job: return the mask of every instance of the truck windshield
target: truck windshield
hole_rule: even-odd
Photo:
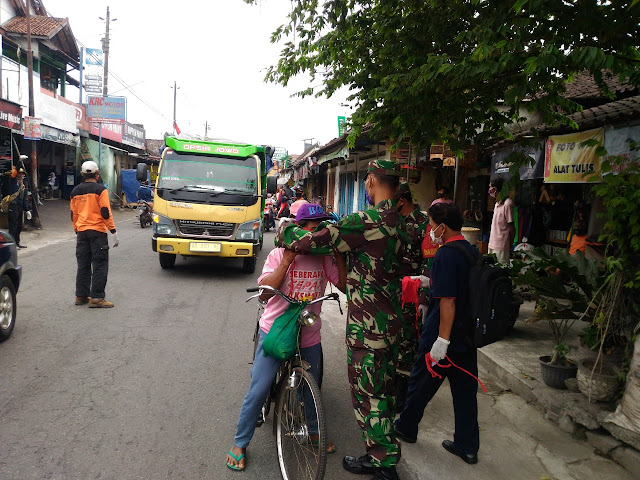
[[[243,158],[205,156],[207,155],[179,154],[175,152],[166,152],[162,164],[158,177],[157,185],[158,189],[168,189],[174,191],[196,191],[219,194],[226,192],[235,194],[258,195],[258,173],[256,159],[252,157]]]

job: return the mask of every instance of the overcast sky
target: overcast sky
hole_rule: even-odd
[[[252,7],[241,0],[197,0],[170,2],[151,0],[43,0],[45,8],[54,17],[67,18],[80,47],[100,48],[105,29],[106,7],[110,7],[109,95],[122,95],[128,98],[128,122],[145,124],[147,138],[162,138],[164,131],[170,131],[173,114],[173,82],[177,81],[177,123],[182,131],[203,135],[207,120],[211,128],[208,136],[286,147],[291,154],[302,153],[304,139],[312,138],[323,144],[338,136],[337,116],[348,114],[349,108],[339,105],[345,102],[346,94],[335,95],[331,98],[289,98],[297,90],[308,87],[308,81],[300,77],[287,88],[262,81],[267,67],[277,62],[281,46],[270,44],[270,34],[279,25],[283,23],[290,8],[289,0],[263,0]],[[66,95],[73,101],[78,101],[76,89]],[[126,89],[119,79],[131,87],[134,93]]]

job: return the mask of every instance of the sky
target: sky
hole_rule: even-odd
[[[42,0],[50,15],[59,18],[68,18],[79,47],[100,48],[105,31],[106,8],[111,9],[108,95],[127,96],[127,121],[144,124],[147,138],[162,138],[164,133],[171,130],[173,115],[174,80],[177,84],[176,121],[183,133],[204,135],[206,121],[210,127],[208,137],[232,139],[255,144],[266,144],[286,148],[290,154],[302,154],[305,138],[323,144],[338,136],[338,115],[349,115],[345,92],[339,92],[330,98],[291,98],[294,93],[311,85],[307,78],[298,77],[286,87],[264,82],[266,68],[277,63],[282,45],[270,43],[271,32],[285,21],[291,7],[289,0],[260,0],[257,5],[247,5],[241,0],[193,0],[178,2],[151,0]],[[67,98],[78,102],[77,89],[68,89]],[[77,79],[77,70],[69,73]]]

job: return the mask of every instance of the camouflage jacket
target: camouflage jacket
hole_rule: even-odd
[[[400,257],[405,255],[403,244],[399,239],[399,230],[404,228],[404,222],[397,209],[395,200],[391,199],[379,203],[373,208],[357,212],[343,218],[335,224],[323,224],[313,232],[308,232],[294,225],[283,227],[276,240],[277,245],[302,253],[320,254],[345,253],[347,257],[347,286],[348,314],[346,338],[347,345],[359,348],[384,348],[393,344],[400,329],[402,314],[400,304],[401,282],[399,271],[401,262]]]
[[[407,243],[406,248],[406,258],[409,263],[403,263],[401,267],[401,276],[414,275],[423,275],[426,262],[422,253],[422,244],[429,222],[428,218],[420,209],[417,204],[413,211],[404,217],[405,229],[404,235],[401,235],[401,239]]]

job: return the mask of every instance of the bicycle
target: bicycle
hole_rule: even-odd
[[[278,460],[283,480],[298,480],[302,479],[323,480],[326,466],[327,434],[326,420],[318,384],[309,371],[310,365],[300,356],[300,336],[298,336],[298,344],[296,354],[281,364],[270,390],[256,425],[261,426],[265,421],[270,409],[271,403],[275,401],[273,432],[276,437]],[[276,294],[291,304],[302,305],[303,309],[300,314],[298,320],[302,328],[313,325],[317,319],[316,314],[305,309],[304,307],[327,300],[339,300],[338,293],[332,293],[307,302],[294,299],[267,284],[246,289],[249,293],[260,292],[250,297],[247,301],[260,296],[265,290]],[[259,321],[254,334],[254,359],[258,343]],[[316,426],[318,439],[311,439]]]

